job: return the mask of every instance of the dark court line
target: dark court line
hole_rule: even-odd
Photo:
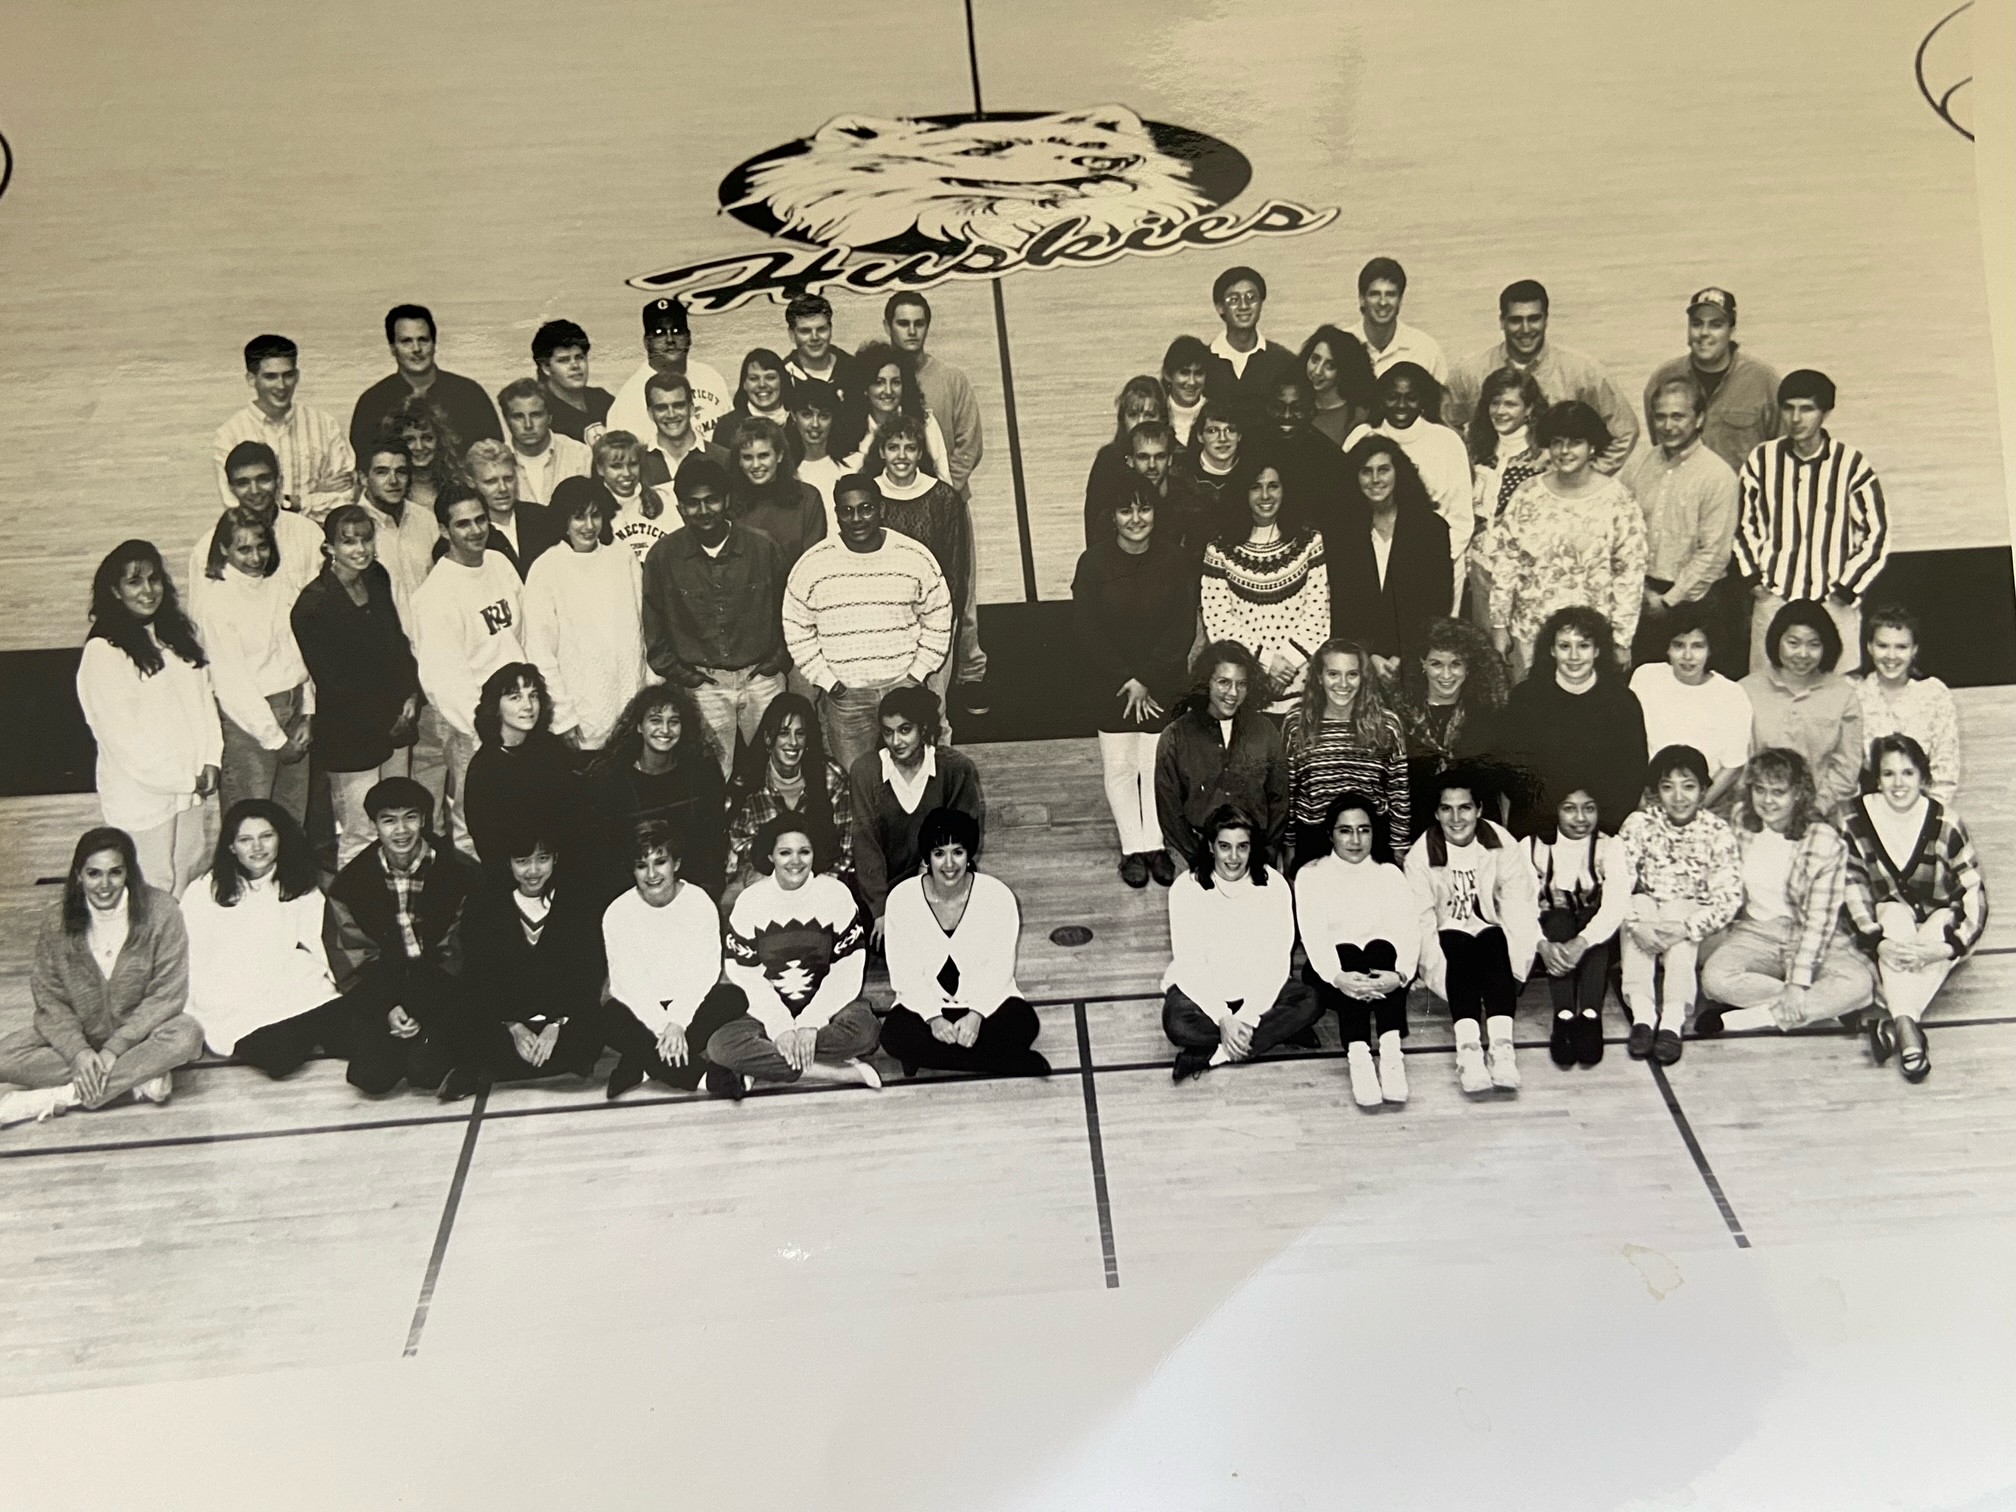
[[[1663,1066],[1655,1059],[1648,1057],[1646,1063],[1687,1149],[1738,1248],[1750,1249],[1751,1243],[1709,1162],[1672,1088]]]
[[[1096,1079],[1090,1050],[1088,1020],[1081,1002],[1074,1006],[1089,1147],[1101,1241],[1106,1287],[1118,1289],[1119,1281],[1102,1136],[1097,1108]]]
[[[454,1114],[353,1121],[283,1128],[106,1141],[71,1145],[22,1148],[0,1148],[0,1160],[13,1160],[51,1156],[73,1156],[123,1151],[177,1148],[304,1136],[438,1125],[459,1122],[464,1115]]]
[[[478,1092],[467,1116],[468,1124],[410,1326],[402,1356],[410,1358],[417,1354],[454,1224],[480,1130],[488,1097],[488,1088]]]

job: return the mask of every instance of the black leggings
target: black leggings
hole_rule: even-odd
[[[1388,1032],[1407,1033],[1406,1010],[1409,989],[1405,981],[1391,993],[1372,1001],[1355,999],[1337,990],[1319,974],[1313,961],[1305,965],[1304,975],[1323,1008],[1336,1012],[1344,1044],[1372,1041],[1377,1036]],[[1377,938],[1362,947],[1344,942],[1335,947],[1340,969],[1345,972],[1372,973],[1397,970],[1397,953],[1393,944]]]
[[[686,1028],[687,1057],[685,1066],[674,1066],[658,1055],[657,1036],[620,1001],[610,999],[604,1030],[606,1041],[626,1061],[637,1063],[651,1080],[686,1091],[696,1090],[710,1065],[704,1053],[709,1039],[721,1026],[747,1013],[747,1000],[741,988],[725,982],[716,984],[703,999]]]
[[[1447,965],[1446,976],[1447,997],[1453,1019],[1479,1020],[1485,1017],[1509,1016],[1514,1012],[1519,986],[1510,969],[1507,940],[1499,926],[1488,926],[1476,935],[1457,930],[1439,930],[1439,939]]]
[[[1614,942],[1608,941],[1589,949],[1575,968],[1565,975],[1548,974],[1548,984],[1554,1011],[1559,1012],[1583,1009],[1600,1013],[1604,996],[1607,973]],[[1550,942],[1563,943],[1575,937],[1594,915],[1594,909],[1546,908],[1539,916],[1543,937]]]
[[[339,997],[298,1015],[259,1028],[240,1038],[229,1050],[235,1058],[262,1071],[269,1078],[280,1079],[290,1075],[319,1051],[348,1060],[357,1040],[354,1015],[346,1001]]]
[[[978,1037],[970,1048],[938,1041],[921,1015],[899,1004],[883,1020],[881,1049],[903,1065],[979,1074],[1024,1075],[1036,1068],[1030,1051],[1041,1027],[1035,1010],[1019,997],[1009,997],[983,1020]]]

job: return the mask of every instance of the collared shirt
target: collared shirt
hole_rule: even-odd
[[[1233,347],[1227,334],[1222,331],[1209,343],[1209,350],[1229,363],[1233,369],[1235,378],[1243,379],[1246,366],[1250,359],[1266,351],[1268,344],[1263,332],[1256,327],[1254,333],[1255,340],[1252,347],[1243,351]]]
[[[1753,451],[1742,469],[1735,547],[1740,569],[1778,597],[1822,599],[1834,591],[1858,596],[1881,572],[1888,558],[1887,511],[1881,484],[1864,455],[1822,431],[1820,452],[1812,458],[1800,458],[1787,438],[1764,443]]]
[[[1655,446],[1633,460],[1622,476],[1644,512],[1648,550],[1646,576],[1673,584],[1668,595],[1672,603],[1700,600],[1725,573],[1731,553],[1736,517],[1737,479],[1730,467],[1698,437],[1677,457],[1669,457],[1663,447]]]
[[[1732,343],[1732,356],[1705,408],[1702,442],[1739,474],[1751,452],[1759,445],[1780,436],[1782,423],[1776,396],[1780,376],[1769,365],[1743,351],[1740,344]],[[1648,429],[1652,407],[1660,387],[1669,380],[1691,376],[1699,383],[1702,376],[1687,354],[1667,361],[1652,373],[1643,396]]]
[[[1412,361],[1424,368],[1440,385],[1448,382],[1446,359],[1439,343],[1425,333],[1401,320],[1396,320],[1392,339],[1383,350],[1373,347],[1366,322],[1362,319],[1343,328],[1346,332],[1356,336],[1365,347],[1373,365],[1375,376],[1381,375],[1401,361]]]
[[[279,485],[282,497],[292,496],[295,508],[318,523],[328,512],[352,498],[356,460],[342,425],[326,413],[297,404],[276,421],[253,401],[227,419],[212,438],[215,469],[222,504],[226,509],[238,504],[225,478],[225,460],[236,445],[248,441],[262,442],[274,450],[280,465]]]
[[[914,814],[937,770],[936,746],[926,745],[920,765],[912,772],[906,772],[885,746],[878,753],[881,775],[905,814]]]
[[[718,371],[707,364],[689,357],[684,374],[692,391],[692,428],[703,442],[711,441],[716,425],[731,409],[733,390]],[[646,387],[655,369],[648,359],[633,372],[615,396],[606,417],[606,430],[627,430],[647,446],[653,445],[657,427],[651,416]]]
[[[719,554],[708,554],[691,528],[677,529],[653,546],[646,558],[643,573],[643,624],[648,660],[653,670],[666,677],[688,668],[739,670],[782,661],[781,608],[786,575],[779,549],[768,537],[737,523],[731,525]]]
[[[1512,358],[1503,340],[1459,364],[1451,373],[1444,405],[1444,421],[1460,429],[1466,427],[1475,410],[1484,380],[1495,370],[1508,366],[1531,375],[1541,390],[1546,404],[1578,399],[1595,408],[1613,437],[1613,444],[1597,462],[1602,470],[1614,473],[1623,465],[1636,443],[1640,428],[1631,406],[1600,364],[1571,348],[1555,345],[1551,340],[1544,344],[1538,358],[1529,364]]]
[[[434,859],[431,847],[423,839],[409,867],[403,871],[395,867],[381,846],[377,854],[388,887],[394,898],[395,918],[407,959],[420,960],[425,951],[417,932],[418,913],[425,883],[424,874]]]
[[[589,447],[555,430],[551,435],[548,447],[536,456],[529,456],[513,447],[512,452],[517,474],[517,497],[549,505],[557,483],[566,478],[591,476],[592,454]]]

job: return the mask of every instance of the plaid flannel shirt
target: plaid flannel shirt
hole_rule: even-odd
[[[382,849],[378,855],[387,885],[394,898],[394,909],[407,959],[420,960],[425,951],[415,928],[420,899],[424,890],[424,872],[434,859],[431,847],[423,840],[409,869],[401,873],[386,863]]]
[[[1985,929],[1989,907],[1983,877],[1967,831],[1936,799],[1928,799],[1929,812],[1913,853],[1901,867],[1886,854],[1861,802],[1849,806],[1845,825],[1848,842],[1846,905],[1849,923],[1860,943],[1873,955],[1884,934],[1875,912],[1885,902],[1902,902],[1921,923],[1944,910],[1951,916],[1945,934],[1957,960],[1975,947]]]

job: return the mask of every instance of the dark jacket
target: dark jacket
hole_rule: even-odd
[[[485,550],[498,553],[509,561],[522,581],[537,557],[563,540],[566,522],[551,507],[520,499],[515,506],[515,522],[520,544],[515,549],[504,534],[492,528]],[[433,548],[433,559],[438,561],[448,553],[445,535]]]
[[[1499,745],[1514,769],[1516,781],[1509,827],[1522,839],[1546,825],[1561,798],[1578,787],[1587,787],[1598,803],[1602,827],[1613,832],[1641,801],[1648,756],[1642,707],[1619,673],[1580,695],[1568,693],[1542,668],[1513,688],[1500,728]]]
[[[1398,512],[1383,588],[1372,543],[1370,513],[1360,505],[1325,536],[1325,557],[1328,568],[1333,634],[1361,642],[1376,656],[1416,656],[1425,651],[1428,627],[1448,601],[1452,570],[1448,524],[1431,510],[1404,508]]]
[[[409,963],[397,921],[395,897],[388,883],[379,845],[375,842],[340,871],[328,890],[336,945],[330,956],[341,988],[348,991],[367,967],[381,963],[404,970]],[[422,885],[415,929],[423,954],[415,964],[457,975],[461,969],[460,924],[466,902],[481,881],[478,864],[440,839],[429,841],[433,856],[421,870]]]
[[[445,433],[442,438],[444,448],[457,458],[473,443],[483,439],[504,440],[503,431],[490,395],[473,379],[440,369],[423,398],[434,412]],[[365,460],[384,420],[416,394],[401,372],[396,371],[370,386],[357,400],[350,424],[350,439],[355,456]]]
[[[603,907],[593,888],[558,878],[537,946],[527,940],[509,881],[492,879],[469,900],[462,925],[463,977],[473,1018],[540,1027],[544,1021],[579,1017],[596,1011],[606,968],[601,923]]]
[[[630,839],[637,822],[659,819],[673,826],[682,843],[681,879],[697,884],[719,903],[725,879],[727,862],[727,787],[716,759],[704,755],[659,776],[649,776],[620,761],[610,761],[594,770],[591,786],[599,848],[604,854],[614,896],[630,884]]]
[[[1290,812],[1288,771],[1281,735],[1264,713],[1249,710],[1234,718],[1229,750],[1203,696],[1192,695],[1159,739],[1156,767],[1157,805],[1165,842],[1187,860],[1195,856],[1202,824],[1220,804],[1233,803],[1245,811],[1260,827],[1255,850],[1275,845],[1286,828]]]
[[[377,768],[390,758],[395,745],[391,734],[406,701],[419,695],[416,663],[400,621],[385,567],[375,561],[362,576],[367,602],[357,605],[329,566],[302,590],[291,613],[292,630],[317,692],[313,734],[317,762],[327,771],[345,773]],[[410,745],[414,737],[410,727],[399,744]]]
[[[1174,711],[1187,690],[1189,653],[1197,633],[1199,580],[1197,563],[1183,546],[1162,535],[1160,517],[1146,553],[1131,557],[1110,537],[1081,554],[1072,585],[1074,629],[1084,671],[1085,706],[1094,713],[1101,731],[1156,731],[1169,716],[1144,723],[1127,721],[1118,689],[1129,679],[1139,680],[1165,711]]]
[[[780,670],[789,664],[780,618],[789,569],[772,537],[741,523],[732,523],[720,554],[708,556],[694,532],[682,526],[653,544],[643,564],[642,621],[648,663],[662,678],[675,679],[687,668]]]
[[[1309,524],[1328,534],[1343,524],[1352,494],[1347,485],[1348,472],[1342,450],[1322,433],[1309,426],[1292,435],[1284,436],[1271,425],[1252,443],[1262,455],[1270,456],[1280,468],[1288,507]]]
[[[1296,353],[1271,340],[1247,356],[1242,374],[1236,376],[1230,361],[1214,352],[1209,355],[1207,370],[1207,392],[1226,396],[1243,411],[1248,435],[1254,435],[1267,424],[1265,413],[1267,404],[1277,383],[1300,372],[1302,363]]]

